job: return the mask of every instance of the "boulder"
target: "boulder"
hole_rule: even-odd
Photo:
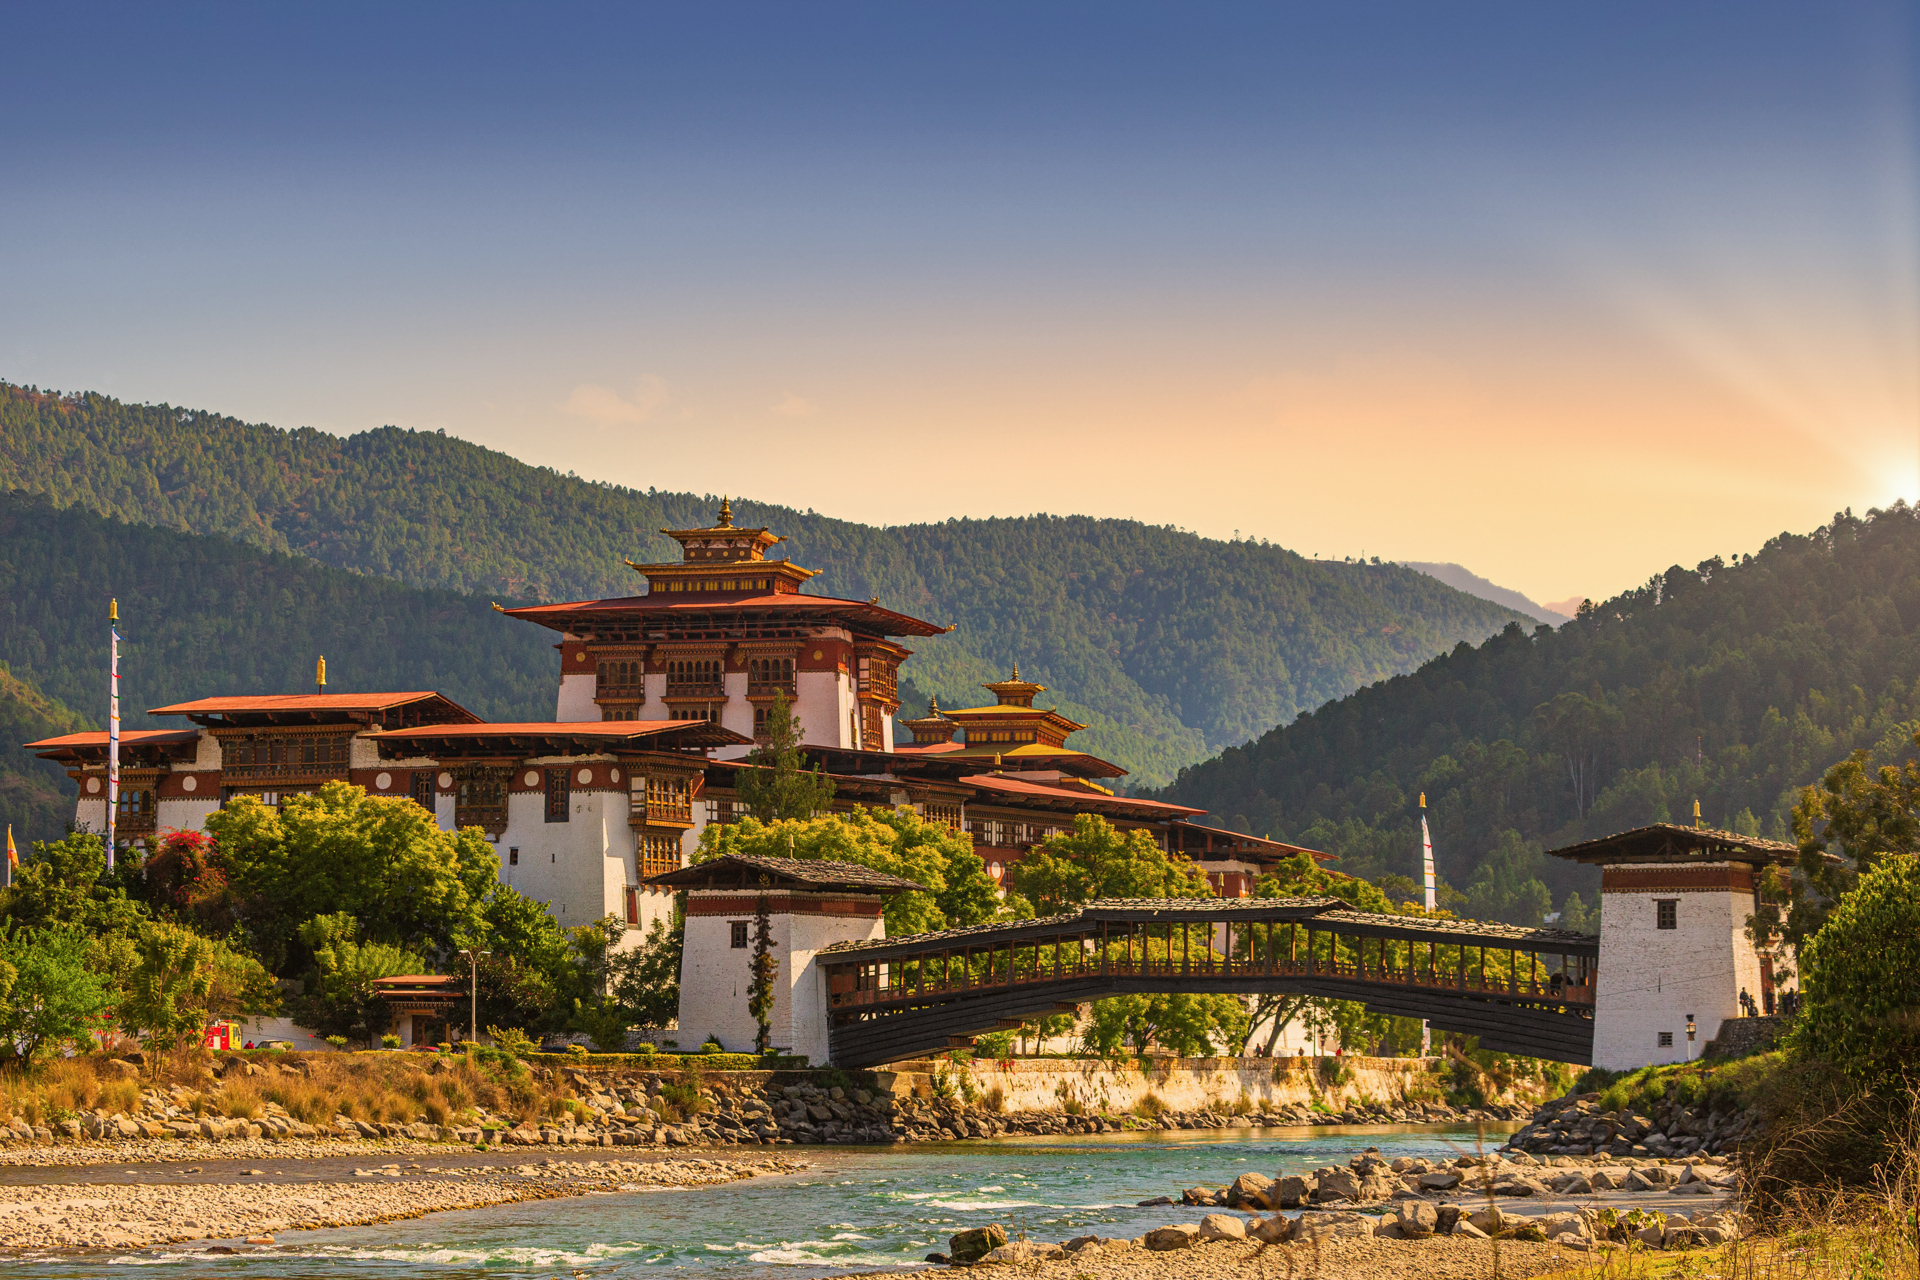
[[[1577,1196],[1593,1194],[1594,1186],[1588,1174],[1580,1171],[1572,1171],[1557,1176],[1548,1182],[1547,1186],[1556,1194]]]
[[[1317,1179],[1311,1176],[1288,1175],[1282,1177],[1275,1182],[1269,1192],[1273,1207],[1286,1208],[1297,1208],[1311,1200],[1317,1187]]]
[[[1402,1236],[1406,1238],[1421,1238],[1434,1234],[1438,1226],[1438,1211],[1435,1206],[1421,1201],[1406,1201],[1399,1205],[1395,1214]]]
[[[1200,1229],[1198,1224],[1178,1224],[1153,1229],[1146,1234],[1143,1241],[1146,1248],[1153,1251],[1168,1251],[1191,1248],[1197,1240]]]
[[[1294,1224],[1292,1220],[1283,1215],[1277,1214],[1265,1220],[1257,1220],[1248,1230],[1249,1237],[1264,1244],[1273,1244],[1284,1243],[1293,1238]]]
[[[1312,1198],[1317,1203],[1340,1201],[1358,1202],[1364,1195],[1361,1179],[1350,1170],[1336,1168],[1327,1171],[1320,1176]]]
[[[1245,1240],[1247,1236],[1247,1224],[1239,1218],[1229,1214],[1210,1214],[1203,1217],[1199,1226],[1198,1240],[1203,1241],[1226,1240]]]
[[[1008,1238],[1004,1227],[999,1224],[990,1224],[986,1226],[962,1231],[949,1238],[949,1253],[955,1263],[969,1264],[979,1260],[992,1251],[1008,1243]]]
[[[1014,1241],[994,1248],[978,1260],[977,1266],[1006,1263],[1027,1264],[1050,1260],[1064,1259],[1066,1255],[1064,1248],[1058,1244],[1023,1241]]]
[[[1589,1183],[1596,1192],[1621,1189],[1624,1185],[1624,1176],[1620,1171],[1602,1167],[1597,1167],[1588,1174]]]
[[[1092,1235],[1083,1235],[1064,1242],[1063,1247],[1067,1253],[1077,1253],[1085,1249],[1098,1247],[1109,1242],[1104,1238]]]
[[[1302,1214],[1294,1226],[1294,1238],[1298,1240],[1315,1241],[1342,1238],[1372,1238],[1378,1223],[1374,1219],[1355,1212],[1331,1211],[1311,1211]]]
[[[1237,1207],[1243,1205],[1264,1209],[1272,1207],[1270,1193],[1274,1185],[1274,1180],[1258,1173],[1250,1172],[1238,1176],[1228,1189],[1228,1204]]]
[[[1507,1222],[1498,1207],[1489,1205],[1465,1213],[1464,1218],[1485,1235],[1496,1235],[1506,1229]]]
[[[1463,1216],[1461,1208],[1456,1205],[1442,1205],[1436,1208],[1437,1217],[1436,1233],[1443,1235],[1452,1233],[1455,1225]]]
[[[1418,1179],[1418,1183],[1421,1188],[1428,1191],[1441,1191],[1452,1190],[1460,1185],[1461,1175],[1456,1171],[1434,1171],[1421,1175]]]
[[[1488,1233],[1475,1226],[1469,1218],[1462,1216],[1454,1224],[1449,1234],[1460,1237],[1471,1239],[1488,1239]]]
[[[1508,1175],[1497,1179],[1491,1189],[1492,1194],[1500,1196],[1517,1197],[1525,1197],[1544,1196],[1548,1194],[1548,1188],[1533,1178],[1517,1175]]]

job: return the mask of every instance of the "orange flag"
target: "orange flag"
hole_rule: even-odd
[[[17,869],[19,863],[18,854],[10,824],[7,829],[6,848],[6,858],[10,880],[12,871]]]

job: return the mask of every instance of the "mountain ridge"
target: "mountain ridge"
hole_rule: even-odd
[[[1044,515],[875,528],[742,498],[733,500],[737,523],[774,526],[796,562],[824,572],[818,589],[957,624],[954,634],[922,642],[902,681],[906,713],[920,712],[930,694],[955,707],[980,701],[979,683],[1000,677],[1013,662],[1054,691],[1061,711],[1089,725],[1075,744],[1127,767],[1141,786],[1170,780],[1177,770],[1361,685],[1404,671],[1461,640],[1485,638],[1517,614],[1405,568],[1315,562],[1269,544],[1215,541],[1141,522]],[[544,600],[633,594],[641,584],[623,562],[659,558],[675,549],[657,530],[711,521],[717,497],[626,488],[561,475],[446,435],[387,427],[342,438],[303,427],[291,431],[165,404],[132,405],[92,393],[65,395],[0,382],[0,485],[48,494],[53,502],[186,533],[212,535],[423,588]]]

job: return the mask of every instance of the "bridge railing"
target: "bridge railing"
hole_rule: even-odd
[[[829,1003],[832,1009],[904,1005],[934,997],[1046,985],[1091,977],[1198,978],[1329,977],[1428,991],[1545,1001],[1590,1009],[1594,999],[1593,986],[1527,977],[1508,980],[1467,970],[1450,971],[1430,966],[1341,961],[1320,957],[1226,957],[1213,952],[1174,960],[1098,954],[1068,945],[1055,948],[1051,957],[1028,954],[1009,957],[1007,952],[937,952],[879,963],[828,965]],[[987,965],[984,975],[972,971],[980,961]]]

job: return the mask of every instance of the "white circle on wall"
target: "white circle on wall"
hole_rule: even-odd
[[[523,785],[530,787],[538,786],[539,780],[539,775],[537,771],[529,770],[525,775],[523,781]]]
[[[181,781],[181,787],[183,791],[191,793],[197,790],[197,778],[192,775],[185,775]]]
[[[619,782],[621,778],[620,771],[617,767],[610,769],[610,780],[615,783]]]
[[[89,793],[98,793],[101,788],[101,780],[97,777],[90,777],[87,781],[87,789]]]
[[[576,773],[576,779],[579,784],[585,785],[591,783],[592,779],[592,769],[583,767]]]
[[[441,788],[451,788],[453,781],[451,773],[442,771],[437,778],[437,785]]]
[[[391,775],[386,772],[380,772],[375,779],[375,787],[380,790],[385,790],[390,787],[392,780]]]

